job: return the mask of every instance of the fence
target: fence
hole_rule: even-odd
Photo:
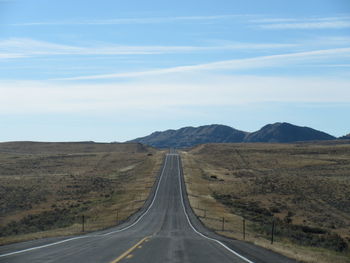
[[[270,231],[263,233],[259,233],[254,231],[254,233],[251,231],[247,231],[247,224],[250,228],[254,228],[255,223],[249,221],[244,218],[240,218],[230,219],[224,217],[220,217],[211,215],[209,210],[197,207],[192,207],[198,219],[200,219],[207,227],[213,231],[223,233],[223,232],[230,233],[235,237],[240,239],[247,240],[245,239],[264,238],[264,239],[269,238],[272,245],[275,238],[275,230],[276,224],[274,218],[271,219],[271,223],[265,226],[265,229],[269,228]]]
[[[340,252],[347,251],[349,246],[345,239],[340,236],[325,229],[303,225],[298,225],[292,224],[288,221],[284,221],[273,216],[267,217],[262,221],[256,220],[252,218],[249,219],[229,213],[221,213],[222,216],[215,212],[215,209],[201,208],[197,205],[192,207],[198,219],[208,228],[220,234],[238,239],[254,242],[259,240],[261,242],[273,244],[277,241],[288,240],[298,245],[324,248]]]

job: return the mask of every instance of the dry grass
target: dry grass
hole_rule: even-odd
[[[243,217],[246,221],[246,240],[306,262],[349,262],[349,251],[337,252],[326,246],[337,246],[326,244],[306,245],[302,236],[299,241],[294,237],[303,233],[300,228],[306,226],[313,230],[320,229],[329,233],[337,234],[348,243],[350,235],[350,144],[336,145],[289,144],[210,144],[199,146],[187,152],[182,152],[186,183],[191,204],[197,214],[208,227],[222,234],[243,240]],[[277,234],[275,242],[271,245],[269,239],[272,217],[277,221]],[[224,232],[222,232],[222,217],[225,218]],[[321,234],[313,235],[317,239]]]
[[[15,242],[36,238],[75,234],[82,231],[82,216],[85,216],[85,231],[91,231],[115,225],[128,217],[140,208],[147,197],[154,182],[163,158],[163,153],[139,144],[105,144],[83,143],[29,143],[12,143],[0,144],[0,244]]]

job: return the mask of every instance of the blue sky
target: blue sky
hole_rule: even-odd
[[[265,124],[283,121],[319,129],[339,137],[350,132],[349,120],[350,112],[350,4],[349,0],[267,1],[254,0],[178,1],[123,1],[101,0],[97,1],[37,0],[0,0],[0,141],[26,140],[49,141],[123,141],[148,134],[157,130],[218,123],[229,125],[246,131],[255,131]]]

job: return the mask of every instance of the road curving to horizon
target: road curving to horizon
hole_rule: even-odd
[[[210,262],[265,263],[269,262],[278,263],[290,263],[295,261],[268,250],[246,242],[226,238],[218,235],[204,227],[194,214],[189,204],[182,173],[181,157],[172,150],[165,158],[161,174],[149,198],[142,209],[123,224],[109,229],[79,236],[60,238],[49,238],[7,245],[0,247],[0,262],[12,263],[17,262],[63,262],[67,263],[84,262],[104,262],[108,263],[127,262],[133,263],[138,262],[194,262],[203,263]]]

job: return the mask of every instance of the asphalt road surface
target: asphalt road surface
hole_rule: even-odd
[[[267,262],[272,263],[285,262],[289,263],[294,261],[275,253],[248,243],[221,237],[206,229],[194,215],[189,205],[182,175],[181,161],[178,154],[172,152],[166,156],[161,174],[153,189],[152,193],[142,209],[123,224],[110,229],[78,236],[61,238],[50,238],[8,245],[0,247],[0,261],[9,263],[16,262],[62,262],[66,263],[111,262],[150,262],[154,263],[161,262],[198,262],[202,263],[211,262],[225,263],[230,262]]]

